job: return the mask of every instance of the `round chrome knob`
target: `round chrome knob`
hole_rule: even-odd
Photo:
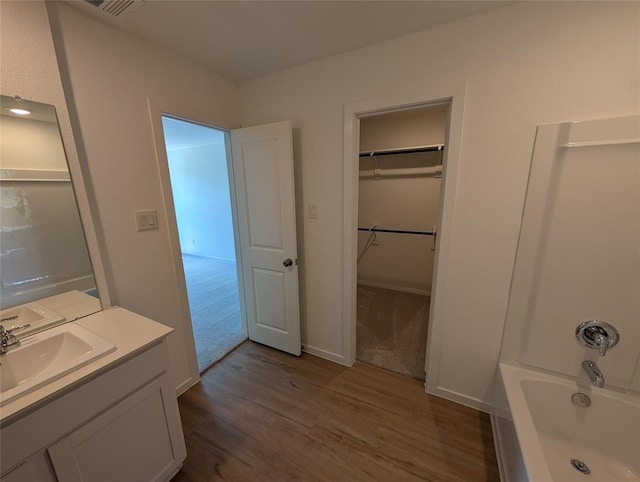
[[[619,340],[619,331],[610,324],[601,320],[591,320],[581,323],[576,330],[576,337],[582,344],[590,348],[599,350],[601,356],[605,356],[607,350],[617,344]]]
[[[291,258],[288,258],[283,261],[283,266],[285,267],[289,267],[293,265],[293,262]]]

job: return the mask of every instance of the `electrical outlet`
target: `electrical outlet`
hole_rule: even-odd
[[[318,217],[318,205],[315,203],[309,203],[308,207],[309,211],[309,218],[312,219],[317,219]]]

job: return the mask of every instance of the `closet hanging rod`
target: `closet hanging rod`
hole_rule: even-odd
[[[425,235],[432,236],[436,233],[429,231],[402,230],[388,229],[373,227],[374,228],[358,227],[358,231],[371,232],[395,233],[398,234],[404,234]]]
[[[425,152],[440,151],[444,150],[444,144],[438,144],[434,145],[418,146],[406,148],[392,149],[387,149],[368,151],[362,151],[359,153],[359,157],[379,156],[390,155],[402,154],[417,153]]]

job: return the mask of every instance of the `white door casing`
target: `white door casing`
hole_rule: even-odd
[[[442,366],[453,358],[457,362],[460,358],[453,350],[444,351],[449,319],[449,306],[452,281],[453,231],[459,169],[466,88],[466,81],[435,82],[429,87],[414,93],[391,98],[376,99],[344,105],[344,152],[343,191],[344,207],[343,230],[343,338],[344,364],[350,366],[355,362],[356,351],[357,237],[359,126],[360,118],[369,115],[445,102],[450,102],[448,134],[445,143],[447,147],[444,155],[440,210],[429,319],[425,368],[426,374],[425,388],[427,392],[482,410],[490,411],[491,405],[482,400],[475,399],[450,388],[451,380],[442,375]]]
[[[293,168],[292,131],[290,120],[275,123],[239,129],[231,131],[234,182],[236,199],[247,325],[250,339],[295,355],[301,354],[297,254],[295,215],[295,200]]]

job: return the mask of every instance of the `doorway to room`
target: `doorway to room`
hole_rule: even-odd
[[[227,132],[207,126],[163,115],[162,124],[181,254],[199,372],[202,373],[248,337],[241,313],[241,304],[239,290],[239,276],[234,229],[231,195],[233,183],[230,173]]]
[[[356,359],[421,380],[425,380],[425,359],[435,255],[440,210],[442,172],[449,107],[448,102],[362,117],[360,121],[358,187],[357,298]]]

